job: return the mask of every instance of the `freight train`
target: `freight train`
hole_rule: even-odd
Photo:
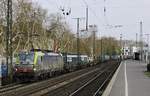
[[[87,66],[89,60],[87,55],[81,55],[80,53],[79,57],[76,54],[63,54],[50,51],[46,50],[32,50],[28,52],[20,52],[17,57],[16,59],[16,63],[14,67],[14,78],[17,80],[33,80],[42,79],[48,77],[54,76],[55,74],[59,74],[63,72],[73,71],[80,67]],[[79,58],[79,62],[78,59],[78,57]]]
[[[20,52],[16,57],[16,63],[14,66],[14,78],[15,80],[28,81],[34,80],[44,79],[48,77],[51,77],[55,75],[61,74],[61,73],[74,71],[84,67],[91,66],[92,66],[97,63],[91,63],[89,58],[88,55],[78,54],[80,55],[69,53],[57,53],[52,51],[46,50],[35,49],[28,52]],[[112,56],[104,55],[101,61],[104,62],[108,61],[111,59],[116,60],[120,57],[118,56]],[[94,60],[97,61],[99,60]]]
[[[72,71],[76,70],[80,67],[84,67],[88,66],[89,62],[89,57],[87,55],[79,54],[79,57],[77,54],[67,53],[63,53],[64,66],[64,70],[68,71]]]

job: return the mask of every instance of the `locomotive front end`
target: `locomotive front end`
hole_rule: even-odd
[[[16,63],[14,67],[14,72],[15,74],[14,75],[16,79],[24,80],[33,78],[36,71],[36,68],[34,68],[34,53],[30,52],[31,53],[22,53],[18,54],[17,62]]]

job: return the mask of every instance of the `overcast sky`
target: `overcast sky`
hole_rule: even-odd
[[[65,10],[69,10],[71,7],[71,14],[70,16],[66,16],[67,21],[74,32],[76,31],[76,21],[73,19],[71,18],[80,17],[85,17],[85,14],[86,2],[89,7],[89,24],[96,24],[98,27],[98,31],[97,35],[100,36],[111,36],[116,38],[119,39],[121,32],[123,35],[123,37],[124,39],[135,40],[136,35],[134,34],[138,33],[139,35],[139,22],[142,21],[143,21],[143,32],[145,33],[149,33],[150,35],[150,11],[149,13],[150,5],[150,0],[105,0],[105,3],[104,0],[32,0],[38,2],[38,4],[47,9],[49,13],[54,13],[58,12],[63,13],[60,11],[60,7],[64,7]],[[81,29],[85,28],[84,27],[85,20],[82,20],[80,26]],[[122,27],[118,28],[116,28],[108,26],[106,25],[111,25],[113,26],[118,25],[122,25]],[[106,9],[105,16],[103,10],[105,5]],[[143,37],[146,38],[146,36]]]

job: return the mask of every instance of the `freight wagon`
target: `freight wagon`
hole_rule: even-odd
[[[63,53],[64,65],[65,63],[64,68],[64,70],[71,71],[78,70],[76,69],[88,66],[87,64],[89,63],[89,57],[86,55],[81,55],[80,53],[79,58],[77,54],[67,53]]]

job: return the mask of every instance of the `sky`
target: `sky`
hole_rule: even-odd
[[[85,11],[87,4],[89,8],[89,24],[96,24],[98,27],[97,37],[105,36],[109,37],[110,36],[114,37],[118,39],[120,38],[120,34],[123,34],[123,39],[131,40],[135,40],[136,36],[136,33],[138,33],[138,37],[139,37],[140,29],[140,21],[144,22],[143,23],[143,34],[150,34],[150,11],[149,13],[150,5],[150,0],[32,0],[40,5],[45,9],[47,9],[49,13],[54,13],[58,12],[58,13],[62,14],[62,11],[59,9],[63,6],[65,10],[67,10],[71,9],[71,14],[68,16],[64,16],[66,20],[66,21],[70,26],[73,31],[76,32],[76,20],[72,18],[82,17],[80,18],[85,18]],[[82,19],[80,22],[80,29],[84,29],[85,27],[85,19]],[[123,27],[113,27],[117,25],[121,25]],[[143,35],[143,39],[146,40],[146,35]],[[106,9],[105,13],[104,11],[104,5]]]

